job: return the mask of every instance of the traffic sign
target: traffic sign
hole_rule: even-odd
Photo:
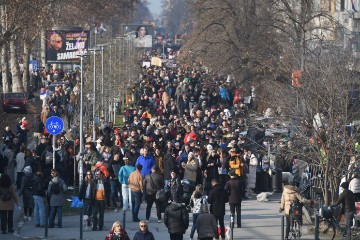
[[[61,133],[64,127],[64,125],[63,121],[60,117],[54,116],[48,118],[45,124],[45,127],[48,132],[53,135],[57,135],[57,134]]]

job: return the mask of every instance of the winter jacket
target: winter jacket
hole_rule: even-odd
[[[141,164],[143,167],[141,171],[141,173],[144,177],[151,173],[151,168],[155,165],[155,161],[153,157],[149,153],[146,157],[144,156],[139,156],[135,164],[136,167],[139,164]]]
[[[44,185],[43,177],[40,175],[36,175],[35,173],[32,178],[32,191],[33,195],[40,196],[42,197],[45,196],[45,192]]]
[[[13,211],[14,209],[14,204],[15,202],[18,206],[18,199],[14,188],[13,187],[13,186],[8,187],[10,188],[0,188],[0,193],[5,190],[8,189],[10,190],[11,198],[11,199],[7,201],[3,201],[0,197],[0,211],[4,210],[7,211]]]
[[[241,203],[242,199],[242,195],[243,195],[242,191],[242,187],[238,177],[234,177],[236,178],[230,178],[228,182],[226,184],[224,188],[225,190],[229,195],[229,204],[237,204]]]
[[[196,221],[196,227],[198,235],[198,238],[211,238],[218,237],[217,228],[217,223],[214,216],[212,214],[205,212],[200,214],[199,214]]]
[[[238,176],[242,176],[244,173],[245,172],[243,166],[241,166],[242,161],[240,157],[241,156],[231,156],[230,158],[229,165],[230,169],[234,170],[236,175]]]
[[[106,179],[110,178],[109,177],[109,172],[107,168],[102,162],[100,164],[99,162],[95,164],[93,171],[95,171],[98,167],[103,174]]]
[[[152,173],[146,176],[143,181],[143,186],[145,187],[147,196],[148,195],[152,195],[157,193],[156,192],[164,187],[164,181],[163,176],[155,172],[156,173]]]
[[[119,172],[118,175],[118,179],[121,184],[125,184],[128,185],[128,180],[131,173],[135,171],[136,168],[133,166],[129,165],[125,165],[121,167]]]
[[[187,163],[185,167],[184,178],[185,179],[187,179],[195,183],[197,179],[197,171],[199,167],[199,164],[197,159],[195,159],[192,161]]]
[[[86,198],[86,192],[89,185],[90,187],[90,192],[88,197],[91,198],[92,194],[91,196],[91,181],[89,181],[83,180],[81,184],[81,186],[79,192],[79,200],[81,201]]]
[[[99,179],[93,179],[90,186],[91,186],[90,189],[91,202],[95,202],[96,198],[96,195],[98,184]],[[110,194],[110,186],[109,181],[108,181],[104,178],[102,178],[102,182],[104,186],[104,199],[107,199],[107,195],[108,197]]]
[[[135,171],[131,173],[128,179],[128,183],[131,190],[131,191],[136,192],[142,192],[144,191],[143,184],[143,177],[141,173],[137,170],[135,170]]]
[[[33,175],[32,172],[25,172],[25,176],[23,176],[21,184],[20,193],[22,196],[23,194],[23,202],[25,207],[34,208],[34,202],[32,188],[32,179]]]
[[[140,231],[139,231],[135,233],[133,240],[155,240],[154,236],[153,235],[150,231],[147,231],[143,233]]]
[[[176,163],[174,158],[173,158],[171,153],[166,153],[166,154],[163,159],[164,175],[164,179],[169,180],[171,179],[171,175],[170,173],[176,169]]]
[[[300,201],[300,202],[308,204],[312,202],[301,196],[297,187],[289,185],[285,185],[283,191],[281,199],[281,209],[285,210],[285,214],[288,215],[289,215],[291,203],[296,200]]]
[[[190,205],[192,208],[192,213],[196,213],[194,214],[200,213],[201,209],[201,205],[203,204],[207,204],[206,196],[201,196],[203,195],[199,192],[193,192],[195,193],[191,196]]]
[[[59,177],[54,177],[49,183],[47,191],[47,194],[50,198],[50,206],[62,206],[66,203],[65,202],[64,192],[67,191],[67,187],[64,181],[64,180]],[[59,193],[57,194],[53,193],[52,189],[52,185],[54,184],[59,184],[61,189]]]
[[[124,229],[121,229],[119,234],[116,234],[113,230],[109,230],[111,231],[106,235],[105,240],[130,240],[130,239],[127,233]]]
[[[189,216],[185,206],[180,203],[176,203],[172,202],[165,210],[164,217],[164,223],[168,229],[169,234],[170,233],[177,234],[184,234],[186,231],[189,225]]]
[[[258,163],[258,161],[254,154],[251,154],[250,159],[249,167],[249,171],[248,186],[246,187],[253,189],[256,187],[256,171]]]
[[[345,212],[355,212],[355,197],[352,191],[347,189],[345,189],[340,195],[338,201],[333,205],[337,205],[342,204],[343,208]]]
[[[208,203],[211,204],[210,208],[210,212],[215,216],[224,216],[225,214],[225,203],[227,202],[228,198],[227,192],[225,190],[222,186],[221,184],[216,184],[210,191],[208,197]]]

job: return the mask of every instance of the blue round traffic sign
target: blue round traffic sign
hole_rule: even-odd
[[[61,133],[64,127],[64,125],[63,121],[60,117],[54,116],[48,118],[45,124],[45,127],[48,132],[53,135],[57,135],[57,134]]]

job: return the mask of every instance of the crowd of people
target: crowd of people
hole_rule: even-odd
[[[44,129],[44,123],[48,117],[69,114],[76,105],[78,80],[77,73],[59,75],[60,71],[52,71],[51,81],[64,80],[69,84],[63,88],[60,84],[51,96],[46,97],[41,114],[32,122],[36,149],[27,149],[28,120],[24,118],[18,120],[14,134],[7,126],[2,137],[4,143],[0,157],[0,192],[11,189],[11,200],[0,199],[1,229],[3,234],[13,232],[12,218],[14,207],[14,203],[18,203],[17,190],[19,196],[23,196],[24,218],[30,221],[34,214],[34,227],[45,227],[45,200],[50,206],[49,228],[62,227],[62,208],[65,203],[65,196],[68,186],[75,186],[78,181],[80,167],[86,173],[79,186],[79,199],[84,202],[84,210],[94,231],[104,229],[105,210],[110,209],[115,212],[131,210],[133,222],[139,222],[139,232],[135,234],[134,239],[155,239],[147,227],[151,217],[151,210],[155,202],[157,222],[166,224],[171,239],[181,239],[189,225],[189,212],[193,221],[190,238],[194,239],[195,229],[199,239],[225,238],[225,205],[229,203],[231,216],[236,214],[236,226],[241,228],[241,202],[254,192],[267,188],[266,181],[259,181],[257,172],[269,169],[269,161],[266,157],[266,150],[261,147],[265,132],[252,129],[249,125],[249,111],[256,98],[246,98],[253,93],[239,86],[231,79],[217,76],[211,77],[201,68],[188,67],[166,68],[152,66],[141,68],[141,79],[133,90],[126,98],[126,107],[124,111],[124,126],[116,126],[102,116],[96,131],[97,139],[91,139],[91,134],[84,136],[70,136],[69,131],[56,136],[56,149],[51,146],[51,136]],[[130,239],[119,222],[115,222],[106,239]],[[80,137],[85,139],[84,156],[78,158]],[[145,220],[139,219],[140,206],[145,201],[146,205]],[[16,188],[12,189],[12,183],[16,183]]]

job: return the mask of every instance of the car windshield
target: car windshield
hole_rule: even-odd
[[[4,97],[5,99],[14,98],[25,98],[25,94],[23,93],[6,93],[5,95],[4,93]]]

